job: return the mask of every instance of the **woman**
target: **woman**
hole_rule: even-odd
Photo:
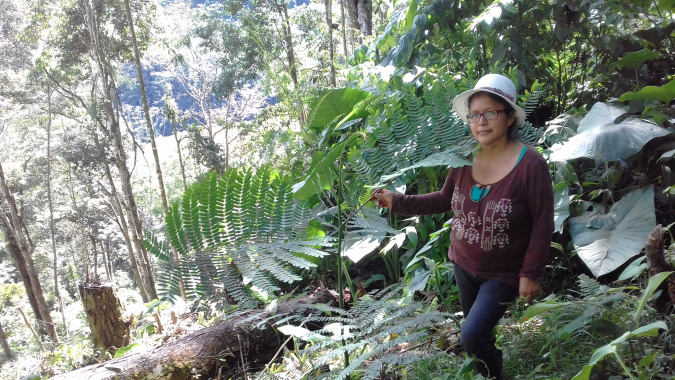
[[[438,214],[453,210],[453,217],[449,258],[454,264],[454,276],[458,286],[461,306],[465,320],[461,333],[461,343],[468,355],[474,355],[480,360],[476,365],[477,372],[487,377],[502,378],[502,352],[496,348],[492,332],[507,308],[507,304],[515,300],[519,295],[528,301],[537,296],[543,277],[554,226],[553,217],[553,188],[547,164],[537,151],[511,138],[509,133],[515,128],[519,128],[525,120],[525,111],[516,104],[516,88],[511,80],[499,74],[488,74],[480,79],[474,88],[459,95],[453,101],[454,110],[469,126],[480,147],[472,156],[473,166],[451,169],[441,191],[422,195],[403,195],[380,189],[373,193],[379,207],[388,207],[392,213],[404,215]]]

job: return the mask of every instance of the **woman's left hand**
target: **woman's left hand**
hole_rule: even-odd
[[[537,282],[526,277],[520,277],[519,291],[520,297],[524,298],[525,302],[530,302],[539,295],[540,288],[540,284]]]

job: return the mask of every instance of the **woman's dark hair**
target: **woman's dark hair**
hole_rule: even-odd
[[[485,94],[492,100],[502,105],[503,106],[507,116],[508,117],[515,114],[515,110],[510,103],[503,98],[491,92],[487,91],[482,91],[472,94],[469,98],[468,103],[469,107],[474,97],[476,96]],[[508,129],[509,137],[513,129],[516,121],[514,118],[514,122],[510,125]]]

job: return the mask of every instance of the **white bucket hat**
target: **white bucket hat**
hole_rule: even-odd
[[[517,128],[521,127],[525,121],[526,115],[524,109],[517,105],[516,101],[517,97],[516,88],[513,82],[508,78],[499,74],[488,74],[479,79],[474,88],[474,89],[466,91],[455,97],[453,101],[453,108],[458,115],[464,122],[468,124],[467,116],[469,112],[469,98],[474,94],[480,92],[488,92],[498,96],[504,99],[512,106],[515,111],[515,117],[514,126]]]

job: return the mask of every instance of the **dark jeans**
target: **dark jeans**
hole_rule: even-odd
[[[459,291],[460,301],[465,320],[461,330],[461,345],[469,356],[474,355],[483,362],[473,362],[477,372],[486,377],[493,377],[498,380],[502,380],[502,368],[503,362],[501,350],[495,348],[495,339],[493,335],[493,331],[506,310],[509,303],[513,302],[519,294],[518,288],[506,283],[495,280],[488,280],[475,276],[455,263],[454,268],[454,275]]]

